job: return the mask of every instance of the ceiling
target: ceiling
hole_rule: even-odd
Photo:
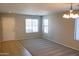
[[[67,10],[71,9],[70,8],[70,4],[68,3],[0,3],[0,12],[3,13],[13,13],[22,14],[35,15],[46,15],[52,12],[52,13],[55,12],[61,12]],[[72,9],[79,9],[79,4],[78,3],[74,3],[73,6],[74,8]]]

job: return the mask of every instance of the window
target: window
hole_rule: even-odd
[[[48,19],[44,19],[43,22],[43,26],[44,28],[43,29],[44,33],[48,33]]]
[[[76,40],[79,40],[79,18],[78,18],[74,21],[76,21],[75,24],[75,31],[76,35],[75,36]]]
[[[26,33],[38,32],[38,19],[27,19],[25,20],[26,28]]]

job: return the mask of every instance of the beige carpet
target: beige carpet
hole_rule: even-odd
[[[43,39],[24,39],[26,40],[22,40],[18,41],[21,42],[21,43],[25,48],[29,50],[30,53],[34,56],[76,56],[74,55],[78,56],[79,55],[79,51],[74,50],[70,48],[66,47],[62,45],[60,45],[51,41]]]

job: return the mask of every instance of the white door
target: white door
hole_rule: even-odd
[[[3,41],[12,40],[16,39],[15,38],[15,21],[14,17],[2,17],[2,21],[3,31]]]

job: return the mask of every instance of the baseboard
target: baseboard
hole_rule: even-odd
[[[75,50],[79,51],[79,49],[77,49],[73,47],[66,45],[62,43],[57,42],[52,40],[49,41],[52,41],[56,43],[64,46]],[[48,40],[48,39],[47,38],[47,40]]]
[[[52,41],[56,43],[64,46],[75,50],[79,51],[79,49],[77,49],[73,47],[66,45],[62,43],[56,42],[58,41],[50,40],[51,41]],[[0,41],[1,42],[5,42],[5,39],[4,41]],[[9,41],[13,41],[11,40],[6,40]],[[49,40],[48,38],[47,40]]]

